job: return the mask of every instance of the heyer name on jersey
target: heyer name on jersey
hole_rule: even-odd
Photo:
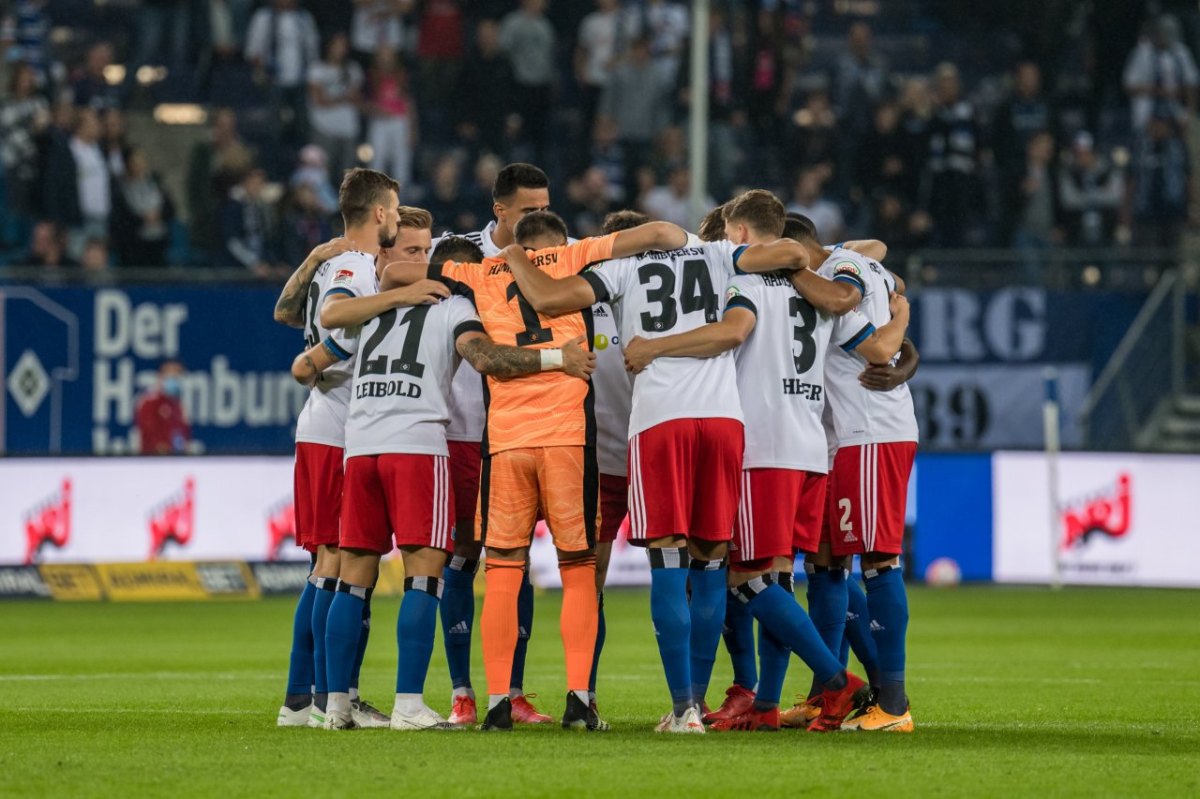
[[[782,378],[783,389],[782,393],[787,396],[796,396],[804,398],[814,402],[820,402],[823,400],[824,392],[823,386],[802,381],[796,378]]]
[[[180,358],[190,335],[201,337],[206,333],[201,325],[188,326],[189,312],[187,304],[145,302],[134,305],[126,291],[110,289],[97,291],[94,301],[93,399],[92,403],[93,451],[99,454],[117,454],[136,450],[135,443],[123,434],[132,426],[138,396],[156,384],[158,367],[163,359]],[[243,424],[253,427],[291,425],[307,397],[307,390],[295,383],[288,371],[236,371],[225,355],[214,355],[207,365],[189,362],[182,383],[182,402],[192,426],[232,427]]]

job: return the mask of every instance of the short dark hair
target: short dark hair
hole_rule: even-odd
[[[514,237],[517,243],[524,245],[537,239],[550,236],[566,241],[568,237],[567,228],[563,219],[553,212],[549,211],[535,211],[527,214],[517,223],[514,229]]]
[[[786,215],[782,237],[792,239],[803,243],[809,241],[820,245],[818,233],[812,220],[806,216],[795,212],[790,212]]]
[[[710,211],[701,221],[698,231],[698,237],[705,242],[714,242],[726,239],[725,217],[724,212],[725,206],[721,205]]]
[[[447,236],[441,240],[431,253],[430,260],[431,265],[441,265],[448,261],[452,261],[464,263],[478,263],[483,261],[484,256],[480,247],[469,239],[459,236]]]
[[[637,211],[627,209],[611,212],[605,216],[602,226],[602,232],[606,235],[638,227],[653,220],[647,215]]]
[[[541,189],[550,187],[547,175],[539,168],[531,164],[518,162],[506,165],[498,173],[493,186],[493,200],[498,202],[510,198],[521,188]]]
[[[399,182],[380,171],[354,167],[346,172],[339,190],[339,209],[347,227],[361,224],[367,219],[373,206],[383,204],[387,199],[387,192],[393,191],[399,194],[400,188]]]
[[[726,221],[743,223],[759,233],[779,237],[783,234],[786,211],[783,203],[771,192],[759,188],[745,192],[727,203],[723,208]]]

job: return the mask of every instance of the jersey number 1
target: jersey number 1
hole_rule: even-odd
[[[506,298],[510,302],[516,297],[524,326],[525,324],[525,331],[516,335],[515,340],[517,346],[528,346],[552,341],[553,333],[551,329],[541,327],[541,320],[537,312],[520,292],[518,285],[514,282],[509,284],[506,290]]]
[[[398,312],[395,308],[379,315],[377,327],[365,343],[360,359],[361,364],[358,376],[405,373],[417,378],[422,377],[426,366],[418,361],[418,353],[421,335],[431,306],[421,305],[410,308],[403,318],[399,320],[399,325],[408,325],[408,330],[401,348],[400,357],[392,360],[389,367],[387,353],[371,358],[374,351],[397,323]]]

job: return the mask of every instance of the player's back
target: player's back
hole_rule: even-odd
[[[720,300],[734,271],[735,246],[726,241],[664,252],[650,252],[628,258],[611,260],[595,267],[588,276],[597,292],[610,298],[623,344],[628,344],[634,337],[655,338],[694,330],[719,319]],[[665,421],[690,418],[742,418],[732,352],[712,358],[659,358],[635,377],[629,431],[631,436]]]
[[[481,329],[471,302],[460,296],[435,304],[392,309],[364,323],[360,335],[348,345],[357,352],[351,402],[346,428],[346,457],[399,452],[417,454],[447,455],[446,430],[450,420],[451,385],[459,360],[455,341],[463,332]]]
[[[734,276],[726,293],[725,313],[741,306],[755,313],[755,328],[735,352],[738,387],[745,419],[745,445],[744,468],[794,469],[822,473],[827,471],[826,437],[821,419],[825,404],[824,374],[826,354],[835,324],[834,318],[818,311],[796,292],[787,274],[772,273]]]
[[[839,446],[918,440],[918,430],[910,390],[906,383],[888,391],[871,391],[862,386],[858,379],[868,362],[859,354],[833,347],[826,363],[826,379],[832,411],[832,417]],[[862,300],[857,310],[878,329],[890,321],[889,295],[896,287],[894,277],[878,263],[850,250],[835,248],[818,272],[831,279],[840,279],[858,286],[862,293]]]
[[[348,251],[320,264],[310,282],[304,312],[305,345],[309,347],[332,337],[336,340],[341,336],[320,324],[320,309],[328,297],[341,295],[351,297],[368,296],[378,292],[374,258],[364,252]],[[348,358],[325,370],[320,381],[313,387],[297,421],[296,441],[340,447],[344,446],[344,430],[350,399],[350,391],[354,366],[353,358]]]

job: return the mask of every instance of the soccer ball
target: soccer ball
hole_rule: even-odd
[[[947,557],[939,557],[931,562],[927,567],[925,573],[925,581],[928,585],[941,588],[958,586],[962,577],[960,568],[954,559]]]

